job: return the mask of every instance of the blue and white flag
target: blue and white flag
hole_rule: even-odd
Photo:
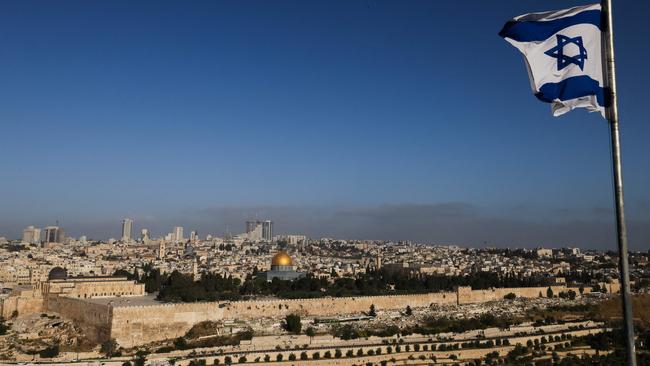
[[[532,89],[538,99],[552,104],[553,116],[559,116],[575,108],[583,107],[592,112],[599,111],[605,118],[605,101],[603,69],[603,54],[601,44],[601,8],[599,4],[596,4],[555,11],[527,14],[519,16],[506,23],[499,35],[518,49],[525,57]]]

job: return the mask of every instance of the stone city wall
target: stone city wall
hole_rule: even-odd
[[[0,302],[0,314],[3,318],[8,319],[12,317],[16,313],[19,315],[24,315],[34,313],[42,312],[44,307],[43,304],[43,298],[39,292],[34,290],[23,290],[4,298]]]
[[[115,338],[121,346],[133,346],[160,340],[176,338],[184,335],[193,325],[203,321],[221,321],[224,317],[224,304],[219,302],[203,302],[201,303],[164,304],[155,305],[116,307],[112,308],[111,330],[110,334],[111,338]]]
[[[547,297],[548,285],[543,287],[504,288],[495,288],[483,290],[472,290],[471,287],[459,287],[457,291],[458,300],[458,304],[466,304],[479,303],[491,301],[502,300],[507,295],[511,293],[515,294],[519,298],[526,298]],[[553,295],[557,297],[560,292],[566,292],[573,289],[577,296],[581,295],[578,287],[568,287],[564,285],[556,286],[550,286],[553,292]],[[591,292],[591,288],[583,288],[583,295]]]
[[[141,296],[145,295],[145,285],[129,279],[118,277],[106,277],[108,278],[88,279],[88,278],[56,280],[52,280],[42,284],[41,289],[44,295],[55,294],[72,297],[83,298],[126,296]]]
[[[376,310],[403,310],[406,306],[417,307],[427,307],[433,304],[457,304],[457,297],[455,292],[436,293],[405,295],[379,296],[364,296],[354,297],[299,299],[271,300],[230,302],[225,306],[224,319],[254,319],[264,317],[283,317],[289,314],[297,314],[305,316],[337,316],[343,314],[359,314],[369,311],[371,305],[375,306]]]
[[[194,325],[202,321],[243,320],[251,320],[263,318],[282,318],[289,314],[298,314],[304,317],[326,317],[350,314],[361,314],[368,311],[373,304],[378,311],[387,310],[402,310],[409,306],[413,308],[429,307],[433,304],[467,304],[501,300],[506,294],[513,293],[518,297],[531,298],[539,296],[540,291],[545,298],[548,287],[520,288],[508,288],[481,290],[473,290],[469,287],[460,287],[456,292],[449,292],[407,295],[299,299],[285,299],[221,302],[211,302],[110,307],[110,337],[115,338],[121,346],[132,346],[182,336]],[[570,288],[563,286],[552,286],[555,295]],[[81,299],[77,299],[82,303],[86,303]],[[578,294],[578,289],[573,289]]]
[[[65,318],[73,320],[75,324],[81,327],[85,335],[93,342],[99,343],[109,338],[111,334],[111,307],[107,305],[93,303],[82,299],[53,295],[46,298],[46,310],[55,312]]]
[[[406,306],[417,307],[427,307],[433,304],[454,304],[458,301],[455,292],[412,295],[376,296],[329,298],[219,302],[149,305],[116,307],[112,309],[110,338],[115,338],[121,346],[130,346],[183,336],[193,325],[202,321],[239,320],[249,320],[267,317],[281,318],[289,314],[299,314],[305,316],[334,316],[346,314],[358,314],[368,311],[373,304],[377,310],[403,310]]]

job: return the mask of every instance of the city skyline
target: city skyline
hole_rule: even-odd
[[[549,107],[531,97],[523,60],[496,34],[507,17],[532,11],[566,7],[563,1],[472,3],[479,16],[461,27],[454,19],[466,19],[467,12],[454,4],[375,2],[286,3],[274,6],[251,1],[258,11],[252,13],[244,4],[199,2],[194,4],[143,2],[86,3],[70,1],[44,12],[29,2],[8,3],[0,16],[0,30],[13,36],[5,42],[6,56],[0,62],[5,88],[0,89],[2,130],[4,136],[48,136],[48,141],[26,145],[24,138],[7,138],[0,148],[2,190],[0,235],[17,238],[28,225],[47,226],[59,219],[71,235],[107,238],[115,235],[115,218],[135,217],[156,233],[174,225],[194,226],[201,232],[225,233],[237,223],[259,211],[281,223],[278,229],[312,235],[463,243],[478,246],[486,242],[501,246],[561,242],[616,249],[607,126],[598,115],[578,111],[557,119],[550,116]],[[648,166],[650,128],[641,102],[650,76],[642,72],[648,49],[643,37],[649,26],[641,17],[650,5],[622,2],[614,14],[618,21],[617,55],[627,212],[631,249],[650,249],[650,170]],[[483,53],[480,62],[458,62],[473,59]],[[495,86],[493,72],[501,77]],[[438,36],[460,33],[461,37]]]
[[[521,247],[526,248],[549,247],[579,247],[585,249],[614,250],[606,245],[598,245],[611,234],[607,227],[588,226],[583,222],[570,221],[563,226],[558,222],[549,225],[540,232],[533,232],[539,236],[546,236],[543,240],[527,241],[531,230],[539,230],[524,222],[510,223],[495,218],[481,217],[474,208],[458,204],[452,204],[433,207],[424,205],[416,206],[400,206],[386,207],[387,213],[380,209],[364,211],[346,211],[330,212],[339,218],[335,221],[326,223],[310,220],[304,212],[293,213],[281,210],[275,212],[283,217],[299,222],[281,222],[281,230],[275,231],[276,220],[262,219],[252,219],[248,216],[243,215],[236,209],[213,211],[212,214],[225,220],[221,223],[187,224],[180,225],[173,221],[154,221],[149,218],[130,218],[112,222],[106,230],[105,236],[93,236],[78,225],[72,225],[74,234],[69,234],[69,226],[65,225],[54,226],[66,231],[66,236],[77,237],[82,235],[90,240],[105,241],[112,239],[124,241],[124,221],[128,220],[131,232],[140,232],[145,229],[149,238],[169,238],[176,241],[179,232],[182,239],[190,239],[183,232],[199,233],[204,239],[206,235],[223,237],[253,233],[252,239],[257,240],[261,239],[270,240],[276,235],[300,234],[315,239],[327,237],[344,240],[408,241],[436,245],[457,245],[469,247]],[[555,231],[571,225],[575,228],[591,231],[591,241],[580,241],[586,236],[579,232],[573,239],[555,240]],[[474,237],[464,241],[453,240],[463,232],[464,225],[481,227],[480,235],[498,239],[485,239]],[[420,229],[426,227],[441,239],[432,240],[414,235],[396,234],[390,230],[402,231],[411,228]],[[412,220],[412,214],[408,214],[401,220],[393,223],[392,211],[406,213],[416,211],[421,213],[419,220]],[[41,227],[44,233],[47,225],[39,226],[32,224],[20,230],[24,239],[27,232]],[[497,235],[507,225],[511,231],[505,240]],[[632,229],[640,232],[644,229],[639,222],[631,221],[630,225]],[[327,224],[332,231],[315,231],[317,226]],[[267,229],[261,225],[271,223],[270,234],[264,234]],[[631,250],[642,251],[648,248],[633,246]],[[430,221],[429,217],[437,216],[439,221]],[[259,225],[259,233],[255,234],[255,224]],[[21,239],[17,235],[7,239]],[[354,235],[363,231],[367,235]],[[368,220],[375,220],[368,227]]]

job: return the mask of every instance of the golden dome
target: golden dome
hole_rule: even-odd
[[[293,265],[292,258],[285,252],[281,251],[276,254],[275,255],[272,259],[271,265],[274,266],[291,266]]]

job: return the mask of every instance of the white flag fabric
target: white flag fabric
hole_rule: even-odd
[[[499,35],[519,50],[525,57],[532,89],[538,99],[551,104],[553,115],[558,116],[576,108],[585,108],[591,112],[600,112],[605,118],[606,99],[604,89],[603,67],[604,63],[601,42],[601,10],[600,3],[561,10],[539,13],[532,13],[519,16],[506,23]]]

